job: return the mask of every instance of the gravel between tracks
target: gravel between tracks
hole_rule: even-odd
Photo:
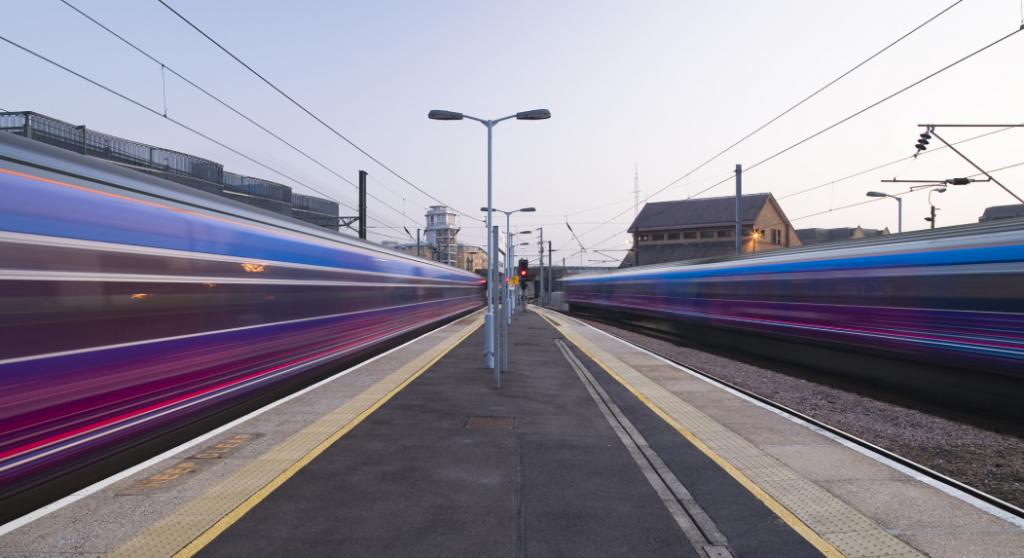
[[[858,437],[1016,506],[1024,509],[1024,440],[1015,436],[996,433],[877,400],[857,394],[803,380],[772,371],[589,320],[581,320],[592,326],[620,337],[655,353],[687,365]]]

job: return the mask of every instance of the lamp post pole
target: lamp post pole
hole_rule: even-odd
[[[513,118],[520,120],[541,120],[550,118],[550,111],[543,109],[519,112],[519,113],[494,120],[487,120],[469,116],[457,112],[441,110],[431,110],[428,114],[428,119],[439,120],[460,120],[466,118],[480,122],[487,128],[488,143],[487,152],[487,231],[491,231],[492,223],[492,161],[492,127],[501,121]],[[499,369],[495,366],[494,357],[494,320],[492,303],[493,281],[488,280],[487,285],[487,301],[485,317],[485,333],[484,362],[485,368],[494,369],[494,376],[495,388],[500,387]],[[497,269],[494,256],[495,247],[489,234],[488,239],[488,250],[489,266],[492,270]]]
[[[866,194],[869,197],[888,197],[894,199],[898,202],[898,233],[902,233],[902,201],[900,197],[887,194],[880,192],[871,191]]]

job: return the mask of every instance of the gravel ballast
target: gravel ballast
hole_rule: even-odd
[[[643,348],[771,400],[910,460],[1018,507],[1024,508],[1024,440],[1012,435],[997,433],[854,393],[804,380],[770,370],[589,320],[581,320],[592,326],[622,338]]]

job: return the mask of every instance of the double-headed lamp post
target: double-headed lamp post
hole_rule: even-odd
[[[543,108],[519,113],[494,120],[486,120],[466,115],[456,112],[441,110],[431,110],[428,114],[428,118],[436,120],[461,120],[466,118],[480,122],[487,128],[488,142],[487,159],[488,163],[487,178],[487,203],[489,208],[492,203],[492,129],[499,122],[513,118],[520,120],[543,120],[551,117],[551,112]],[[494,322],[492,304],[493,277],[495,268],[494,247],[491,239],[492,221],[491,211],[487,211],[487,229],[489,265],[490,269],[487,284],[487,310],[485,316],[485,368],[495,368],[495,387],[499,387],[501,381],[494,363]]]
[[[869,197],[887,197],[895,199],[898,203],[898,233],[902,233],[902,201],[900,197],[887,194],[880,192],[871,191],[866,194]]]

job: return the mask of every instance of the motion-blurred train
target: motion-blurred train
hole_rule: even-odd
[[[131,170],[0,132],[0,501],[231,406],[297,382],[483,305],[482,280],[477,275],[392,251],[324,229]]]
[[[773,250],[760,253],[623,269],[605,274],[579,276],[565,281],[565,299],[572,310],[637,316],[662,321],[695,336],[712,335],[732,343],[750,343],[760,354],[854,375],[870,376],[911,389],[930,391],[952,397],[972,391],[975,404],[1013,406],[1010,414],[1021,414],[1024,403],[1019,397],[1024,375],[1024,218],[828,244]],[[936,373],[952,369],[975,372],[975,376]],[[884,358],[859,360],[850,355],[874,355]],[[879,368],[886,360],[901,364]],[[830,354],[821,348],[842,349]]]

